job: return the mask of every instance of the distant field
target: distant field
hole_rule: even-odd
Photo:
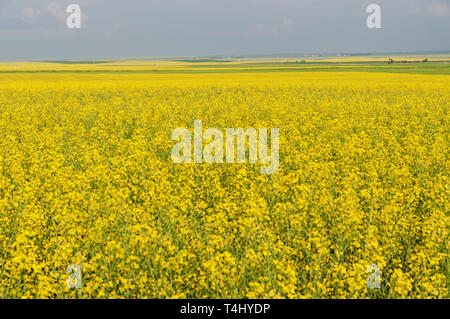
[[[387,64],[388,58],[374,57],[333,58],[313,59],[257,59],[235,60],[199,59],[148,61],[57,61],[0,63],[0,74],[17,73],[90,73],[160,74],[233,73],[280,72],[370,72],[450,75],[450,57],[443,56],[428,58],[428,62],[420,62],[426,57],[393,57],[394,61],[408,61],[408,63],[401,63]]]

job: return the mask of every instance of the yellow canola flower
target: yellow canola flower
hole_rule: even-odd
[[[58,74],[1,74],[0,87],[0,298],[402,298],[449,298],[449,292],[449,144],[450,76],[369,73],[282,72],[177,74]],[[280,167],[275,175],[260,175],[258,164],[175,164],[170,160],[171,132],[178,127],[191,128],[194,119],[202,119],[204,128],[280,128]],[[73,264],[81,268],[81,289],[67,287],[67,267]],[[367,284],[369,265],[379,266],[380,288],[369,288]]]

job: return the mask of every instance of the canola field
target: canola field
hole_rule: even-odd
[[[35,73],[0,73],[0,298],[449,298],[450,271],[449,250],[449,170],[450,75],[431,75],[324,71],[320,72],[263,72],[196,74]],[[194,120],[203,120],[203,128],[280,128],[279,170],[274,175],[261,175],[257,164],[176,164],[171,161],[172,131],[179,127],[192,128]],[[82,272],[81,288],[69,288],[67,268],[78,264]],[[368,277],[378,275],[379,287],[368,287]],[[370,271],[370,264],[378,267],[379,273]]]

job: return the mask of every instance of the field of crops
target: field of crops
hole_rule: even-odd
[[[449,171],[450,75],[430,75],[365,72],[259,72],[191,74],[77,73],[29,73],[13,72],[0,74],[0,298],[366,298],[449,298],[450,272],[449,249]],[[274,175],[261,175],[258,164],[176,164],[171,161],[172,131],[180,126],[193,130],[193,120],[203,120],[203,128],[280,128],[279,170]],[[73,263],[82,269],[81,289],[69,289],[67,267]],[[367,287],[369,264],[380,268],[380,289]]]

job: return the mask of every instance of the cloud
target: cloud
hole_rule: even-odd
[[[27,21],[34,20],[38,17],[39,14],[32,8],[30,7],[26,7],[21,10],[20,15],[23,19]]]
[[[259,24],[253,25],[248,28],[244,31],[244,35],[248,37],[262,37],[267,36],[272,37],[277,36],[283,33],[289,32],[293,30],[295,26],[295,20],[288,18],[284,18],[280,23],[276,24],[269,25]]]
[[[282,27],[287,31],[292,31],[292,29],[293,29],[295,25],[295,21],[289,18],[284,18],[282,22]]]
[[[45,8],[41,9],[35,9],[31,7],[27,7],[23,8],[20,12],[20,17],[24,20],[28,22],[33,22],[39,20],[40,18],[44,18],[49,16],[55,18],[59,21],[64,21],[67,19],[68,13],[62,8],[60,4],[54,2],[50,2]],[[82,11],[82,19],[87,19],[87,17]]]
[[[50,3],[47,8],[47,10],[50,14],[58,19],[63,21],[66,19],[67,15],[65,11],[66,10],[63,10],[59,4],[55,3]]]
[[[434,4],[431,4],[426,7],[426,12],[432,15],[441,16],[450,16],[450,3],[444,4],[446,3],[438,3]]]
[[[397,0],[399,1],[397,9],[405,8],[404,13],[408,14],[424,16],[450,16],[450,0],[417,0],[411,3],[411,0]]]

